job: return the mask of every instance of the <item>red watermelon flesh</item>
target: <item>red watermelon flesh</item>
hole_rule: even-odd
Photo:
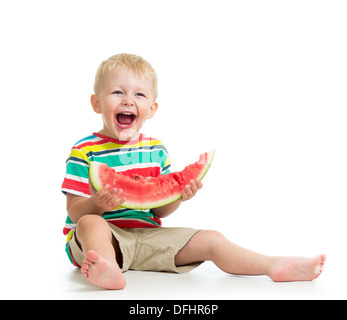
[[[201,155],[198,161],[188,166],[181,171],[155,177],[144,177],[136,174],[126,175],[120,172],[116,172],[113,168],[108,167],[107,164],[94,161],[90,163],[89,177],[94,187],[97,191],[107,184],[112,188],[123,189],[121,197],[126,199],[126,202],[121,206],[132,209],[149,209],[163,206],[177,200],[182,197],[182,192],[186,185],[190,184],[191,180],[202,179],[208,170],[212,162],[214,155],[214,150]]]

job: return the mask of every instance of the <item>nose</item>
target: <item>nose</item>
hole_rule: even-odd
[[[127,95],[124,95],[123,97],[122,104],[125,106],[132,106],[134,103],[134,101],[131,96]]]

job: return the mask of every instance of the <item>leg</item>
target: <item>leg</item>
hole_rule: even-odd
[[[322,255],[312,258],[290,257],[273,257],[265,256],[238,246],[230,242],[222,235],[215,231],[198,231],[190,240],[178,253],[175,259],[176,265],[184,265],[199,261],[212,261],[223,271],[231,274],[248,275],[267,275],[274,281],[304,281],[312,280],[318,277],[322,271],[326,257]]]
[[[118,260],[120,260],[121,256],[118,243],[113,236],[108,224],[104,219],[96,215],[85,215],[78,221],[76,229],[76,236],[77,242],[81,248],[85,256],[81,269],[82,274],[90,282],[96,285],[109,289],[123,289],[125,286],[125,279],[120,269]]]

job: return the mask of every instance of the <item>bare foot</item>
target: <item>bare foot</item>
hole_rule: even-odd
[[[321,255],[311,258],[292,257],[284,258],[280,258],[276,264],[272,269],[269,274],[269,276],[273,281],[278,282],[301,281],[311,281],[317,278],[321,274],[323,270],[326,257],[325,255]]]
[[[124,289],[126,282],[124,276],[121,271],[116,261],[110,261],[105,259],[98,255],[95,251],[89,250],[86,255],[81,268],[82,275],[90,282],[95,285],[97,285],[107,289]]]

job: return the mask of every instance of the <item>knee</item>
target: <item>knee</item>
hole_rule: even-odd
[[[201,236],[204,241],[204,245],[208,255],[211,258],[218,248],[219,248],[224,245],[227,240],[226,239],[223,234],[218,231],[212,230],[202,230],[198,232],[202,235]]]
[[[90,229],[98,227],[98,226],[106,224],[106,221],[100,216],[90,214],[92,215],[86,215],[80,218],[77,223],[76,226],[76,232],[77,230],[79,231],[90,230]]]
[[[220,240],[226,239],[225,238],[222,233],[218,232],[220,231],[212,230],[201,230],[200,233],[202,233],[205,239],[209,241],[210,242],[218,242]]]

